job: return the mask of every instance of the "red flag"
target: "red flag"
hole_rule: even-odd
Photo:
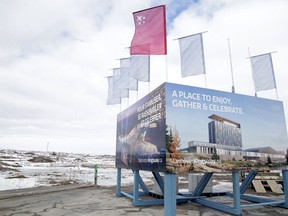
[[[133,13],[133,15],[135,26],[135,31],[134,36],[131,43],[130,54],[133,55],[139,54],[152,55],[158,55],[167,54],[166,35],[166,18],[165,5],[155,7]]]

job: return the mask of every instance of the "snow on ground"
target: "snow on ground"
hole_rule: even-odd
[[[97,165],[97,185],[104,186],[116,186],[117,172],[115,165],[115,156],[111,155],[99,155],[81,154],[67,153],[45,152],[40,152],[8,150],[0,150],[0,190],[4,190],[26,188],[37,187],[42,186],[70,184],[74,183],[79,184],[94,184],[95,169],[95,165]],[[122,185],[133,184],[133,175],[132,171],[123,169],[122,172],[122,180],[121,178]],[[145,182],[152,182],[152,174],[149,172],[143,172],[142,177]]]
[[[111,155],[101,155],[49,152],[43,152],[11,150],[2,149],[0,152],[0,191],[3,190],[27,188],[46,186],[70,184],[94,184],[95,169],[95,165],[97,165],[97,185],[102,186],[116,186],[117,182],[117,171],[115,167],[115,156]],[[133,174],[131,170],[122,169],[121,173],[121,185],[133,185]],[[225,180],[221,181],[217,180],[213,180],[213,190],[226,190],[232,188],[232,184]],[[152,172],[142,171],[140,173],[143,180],[148,186],[154,184]],[[188,185],[188,181],[187,176],[178,176],[179,183]],[[221,174],[215,174],[221,176]]]

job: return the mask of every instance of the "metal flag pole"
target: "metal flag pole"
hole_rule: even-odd
[[[228,39],[228,44],[229,52],[230,66],[231,73],[232,83],[232,93],[235,93],[234,78],[233,70],[232,61],[231,53],[230,42],[229,37]]]
[[[150,93],[150,80],[148,83],[148,93]]]
[[[166,78],[166,82],[168,82],[168,70],[167,59],[167,55],[165,55],[165,64]]]
[[[138,91],[139,86],[138,86],[136,94],[136,102],[138,101],[138,97],[139,89]],[[139,84],[138,78],[137,80],[138,84]]]
[[[207,81],[206,74],[205,72],[204,77],[205,81],[204,79],[205,84],[205,88],[207,88]]]
[[[279,100],[278,96],[278,92],[277,88],[275,88],[276,96],[277,100]]]

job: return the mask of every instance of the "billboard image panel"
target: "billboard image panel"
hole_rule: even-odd
[[[144,170],[161,172],[166,171],[166,150],[165,145],[166,139],[165,135],[166,125],[165,118],[166,120],[165,109],[165,85],[162,85],[156,89],[134,104],[122,112],[118,114],[117,119],[116,163],[116,167],[138,170]]]
[[[177,133],[177,137],[180,141],[180,155],[177,160],[167,152],[166,158],[167,170],[173,172],[181,171],[181,166],[175,163],[182,163],[182,170],[191,172],[196,171],[204,171],[214,170],[209,168],[225,169],[229,170],[242,167],[262,166],[267,165],[267,159],[269,158],[276,163],[283,163],[285,160],[285,152],[288,146],[287,137],[287,133],[283,105],[281,101],[272,100],[226,92],[207,89],[189,86],[167,83],[166,86],[166,123],[168,128],[173,128]],[[231,165],[224,161],[239,161]]]

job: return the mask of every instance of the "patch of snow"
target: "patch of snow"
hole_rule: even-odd
[[[102,186],[116,186],[117,182],[117,170],[115,167],[115,156],[111,155],[100,155],[84,154],[66,153],[25,151],[5,150],[0,150],[0,190],[5,190],[27,188],[73,183],[80,184],[94,184],[95,176],[95,165],[97,165],[97,185]],[[132,170],[122,169],[121,172],[121,185],[133,185],[134,177]],[[140,175],[145,183],[148,185],[152,185],[154,181],[152,173],[147,171],[140,171]],[[218,190],[232,190],[232,184],[224,181],[220,182],[218,180],[212,188]],[[179,183],[188,184],[187,177],[178,176]],[[43,162],[41,163],[38,159],[43,157],[43,161],[50,159],[54,161],[49,163]],[[33,158],[37,158],[37,162],[33,162]],[[222,176],[219,172],[216,174]]]

